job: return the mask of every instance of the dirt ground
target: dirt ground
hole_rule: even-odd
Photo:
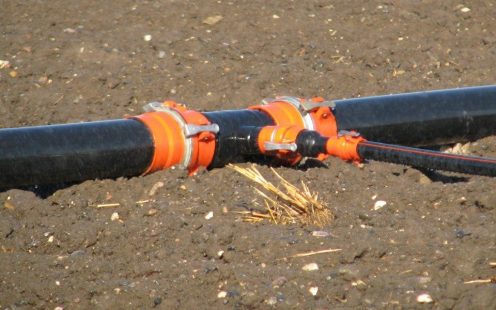
[[[230,169],[216,169],[191,177],[176,169],[130,179],[92,180],[60,190],[43,199],[28,191],[12,190],[0,193],[0,309],[124,309],[128,308],[193,309],[383,309],[496,309],[496,283],[464,283],[496,276],[496,210],[495,179],[484,177],[447,174],[424,175],[417,170],[402,166],[371,162],[361,169],[336,159],[327,159],[324,167],[303,169],[277,168],[279,173],[292,182],[305,181],[328,205],[338,217],[325,228],[244,223],[237,212],[252,206],[255,198],[250,182]],[[330,1],[197,0],[193,1],[16,1],[1,1],[0,18],[0,59],[11,63],[0,71],[0,127],[14,127],[106,119],[141,113],[141,106],[150,101],[171,98],[201,110],[243,108],[275,95],[322,96],[331,99],[488,84],[495,83],[496,47],[496,5],[489,1]],[[496,138],[488,137],[470,144],[470,153],[496,157]],[[293,258],[294,254],[333,248],[341,251]],[[275,180],[267,166],[257,168],[271,180]],[[304,265],[317,263],[318,271],[304,271]],[[381,199],[388,204],[374,211],[374,203]],[[418,303],[427,293],[433,302]],[[97,208],[98,204],[119,204],[115,207]]]

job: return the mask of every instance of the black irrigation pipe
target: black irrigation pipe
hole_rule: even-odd
[[[475,140],[496,133],[496,85],[431,91],[351,99],[336,100],[336,107],[334,111],[339,130],[355,130],[368,139],[381,142],[411,146],[428,146]]]
[[[25,186],[73,182],[79,182],[84,180],[136,176],[175,166],[181,166],[193,173],[200,167],[215,168],[231,162],[247,161],[254,157],[265,158],[276,157],[294,164],[300,159],[297,155],[322,157],[326,151],[321,144],[324,138],[315,140],[311,135],[314,131],[323,137],[334,137],[341,131],[356,131],[369,140],[380,142],[361,141],[356,148],[360,158],[386,161],[419,167],[486,175],[494,175],[495,160],[463,158],[431,151],[412,151],[411,147],[387,146],[383,143],[410,146],[427,146],[472,140],[496,134],[496,86],[475,87],[328,101],[318,99],[306,100],[290,97],[275,98],[264,105],[253,106],[242,110],[218,111],[201,113],[171,102],[149,104],[147,113],[131,118],[125,119],[72,124],[0,129],[0,188],[4,189]],[[286,140],[288,134],[276,130],[269,137],[265,128],[272,126],[295,126],[310,133],[303,134],[298,141],[294,132],[288,131],[293,141]]]

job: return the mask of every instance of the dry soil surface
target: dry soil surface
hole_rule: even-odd
[[[324,166],[305,169],[277,168],[278,173],[292,182],[305,181],[328,205],[338,217],[324,228],[296,225],[282,226],[264,222],[256,224],[242,222],[237,212],[251,207],[255,198],[251,182],[229,169],[216,169],[191,177],[176,169],[130,179],[92,180],[59,190],[44,199],[29,191],[11,190],[0,193],[0,309],[150,308],[176,309],[324,309],[357,308],[496,309],[496,283],[465,283],[466,281],[495,279],[496,271],[496,210],[495,179],[485,177],[436,174],[427,176],[410,167],[370,162],[361,169],[336,159],[327,159]],[[488,84],[494,83],[496,60],[496,5],[491,1],[322,1],[202,0],[190,1],[4,1],[0,10],[0,59],[11,63],[0,70],[0,127],[16,127],[108,119],[141,112],[141,106],[150,101],[172,98],[200,110],[243,108],[275,95],[315,96],[341,98]],[[468,145],[470,154],[496,156],[496,138],[488,137]],[[294,254],[333,248],[341,251],[293,258]],[[268,167],[258,167],[270,180],[275,180]],[[314,262],[319,270],[307,272],[301,268]],[[374,203],[382,199],[387,205],[374,211]],[[100,204],[119,204],[115,207],[97,208]]]

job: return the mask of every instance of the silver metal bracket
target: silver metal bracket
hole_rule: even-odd
[[[219,127],[217,124],[213,123],[212,124],[204,125],[187,124],[184,129],[185,136],[187,137],[191,137],[196,135],[202,132],[207,132],[218,133],[219,131]]]
[[[289,103],[298,109],[298,110],[303,111],[301,108],[301,103],[299,98],[292,96],[282,96],[276,98],[275,101],[283,101]]]
[[[340,130],[338,133],[338,137],[345,136],[353,137],[357,137],[361,136],[359,132],[353,131],[344,130]]]
[[[179,120],[184,132],[185,137],[189,138],[202,132],[208,132],[219,133],[219,126],[215,123],[204,125],[189,124],[181,117]],[[168,108],[170,107],[165,106],[160,102],[151,102],[142,107],[145,112],[164,112],[169,113],[173,112],[173,116],[177,119],[178,113],[175,113],[174,109]]]
[[[262,100],[262,104],[268,104],[275,101],[281,101],[289,103],[296,107],[303,115],[307,113],[320,107],[328,107],[332,109],[335,108],[336,104],[335,102],[331,100],[320,102],[315,102],[310,99],[304,100],[300,100],[299,98],[292,96],[282,96],[275,99],[267,98]]]
[[[272,102],[277,101],[273,98],[265,98],[261,100],[261,103],[264,105],[270,104]]]
[[[154,101],[156,102],[151,102],[143,106],[143,110],[146,112],[154,112],[156,111],[167,112],[171,111],[169,110],[171,109],[165,106],[160,102]]]
[[[320,107],[328,107],[334,109],[336,105],[334,101],[330,101],[316,102],[310,99],[304,100],[300,100],[299,98],[291,96],[282,96],[274,99],[272,98],[266,98],[262,100],[262,104],[266,105],[276,101],[286,102],[294,106],[300,113],[303,119],[305,129],[311,130],[315,130],[315,126],[314,121],[309,113],[310,112]]]
[[[300,110],[304,110],[303,111],[308,113],[308,112],[318,108],[321,107],[328,107],[332,109],[333,109],[336,107],[336,103],[335,102],[331,100],[332,101],[315,102],[310,100],[306,100],[306,101],[300,103]]]
[[[297,150],[297,146],[296,143],[279,143],[269,142],[265,142],[264,145],[266,151],[289,150],[288,151],[296,152],[295,151]]]

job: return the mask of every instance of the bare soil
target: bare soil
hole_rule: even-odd
[[[328,309],[353,308],[496,309],[496,283],[464,283],[473,280],[494,278],[496,257],[496,182],[493,178],[448,174],[424,174],[412,168],[375,162],[368,163],[361,169],[336,159],[327,159],[324,166],[305,169],[277,168],[278,173],[292,182],[306,181],[338,216],[325,228],[244,223],[237,212],[252,207],[255,197],[249,181],[228,168],[202,172],[193,178],[176,169],[130,179],[92,180],[59,190],[44,199],[29,191],[11,190],[0,193],[0,309],[148,308],[175,309]],[[201,110],[243,108],[274,95],[316,96],[339,98],[488,84],[495,83],[496,49],[496,5],[490,1],[384,1],[315,0],[299,1],[198,1],[16,1],[1,1],[0,18],[0,59],[10,61],[10,68],[0,69],[0,127],[16,127],[108,119],[141,112],[141,106],[150,101],[171,98]],[[470,144],[470,153],[496,157],[496,137],[488,137]],[[342,251],[292,258],[294,254],[331,248]],[[416,298],[423,293],[431,295],[432,303],[420,304]],[[259,171],[275,182],[267,166],[258,166]],[[319,271],[301,270],[308,263],[317,263]],[[377,200],[387,201],[383,209],[373,210]],[[316,229],[330,234],[324,237],[313,236]],[[309,292],[311,287],[319,287],[315,297]],[[118,206],[101,208],[95,206],[112,203]],[[213,219],[204,218],[212,210]]]

